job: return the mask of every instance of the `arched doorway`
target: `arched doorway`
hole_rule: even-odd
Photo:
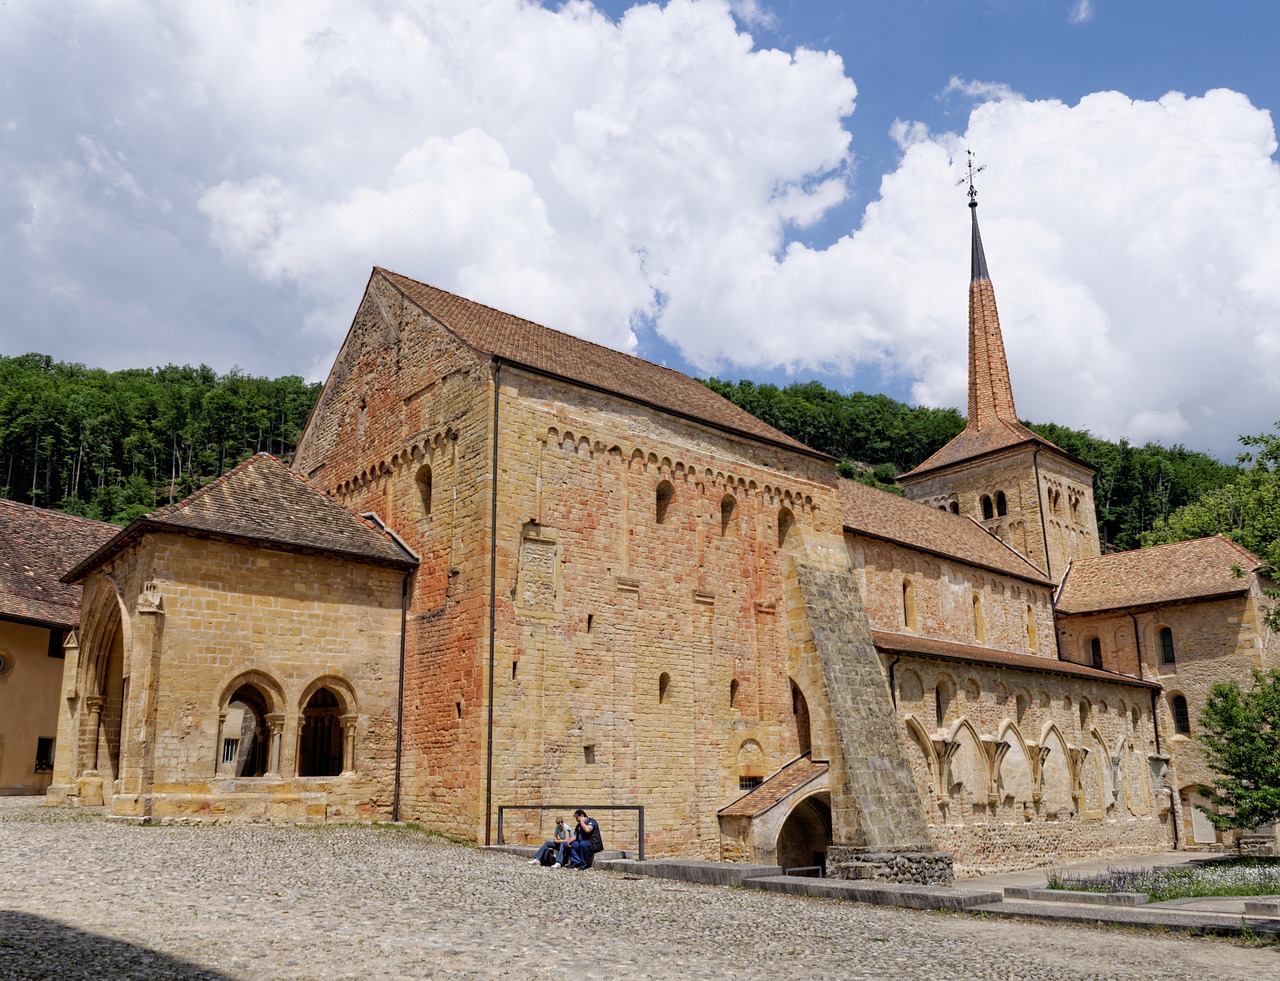
[[[831,840],[832,821],[829,794],[821,793],[807,798],[800,802],[787,817],[779,833],[776,849],[776,863],[786,869],[804,868],[817,866],[825,872],[826,852]]]
[[[342,704],[336,694],[328,687],[321,687],[311,696],[304,708],[301,723],[298,770],[298,776],[337,776],[343,772],[343,748],[344,736],[341,718],[343,711]]]
[[[108,595],[98,604],[85,647],[83,673],[80,688],[83,694],[83,703],[79,716],[78,773],[89,778],[96,789],[96,778],[101,778],[101,791],[89,789],[86,797],[109,796],[115,791],[114,782],[120,776],[121,746],[127,682],[124,676],[124,632],[119,608],[114,595]]]

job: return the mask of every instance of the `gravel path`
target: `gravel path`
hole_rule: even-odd
[[[420,832],[388,828],[144,827],[116,825],[83,811],[39,807],[33,799],[0,798],[0,978],[306,978],[721,979],[855,979],[1266,978],[1280,978],[1280,949],[1176,936],[1005,921],[960,914],[934,914],[685,884],[613,873],[542,870],[510,855],[477,851]]]

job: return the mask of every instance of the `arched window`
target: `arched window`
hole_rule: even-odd
[[[1016,719],[1019,724],[1021,724],[1025,716],[1029,706],[1029,700],[1027,696],[1023,694],[1018,694],[1015,699]]]
[[[935,688],[935,712],[936,724],[940,728],[944,725],[951,701],[951,687],[946,681],[939,681]]]
[[[656,492],[656,507],[655,511],[656,521],[659,524],[665,523],[669,508],[674,498],[674,487],[669,481],[663,480],[658,486]]]
[[[794,515],[789,508],[784,507],[780,509],[778,519],[778,544],[780,548],[785,545],[787,537],[795,523]]]
[[[721,537],[731,537],[731,533],[734,529],[735,525],[733,519],[736,507],[736,499],[730,494],[726,494],[722,497],[721,504]]]
[[[664,704],[668,693],[670,682],[670,675],[666,672],[662,672],[658,680],[658,698],[659,704]]]
[[[1005,516],[1007,513],[1007,500],[1004,491],[998,491],[995,499],[996,509],[997,516]]]
[[[230,697],[224,716],[216,771],[221,775],[243,777],[263,776],[268,770],[270,734],[265,720],[270,707],[263,693],[253,684],[243,684]]]
[[[730,684],[729,693],[729,704],[731,708],[737,707],[736,706],[740,685],[737,679],[733,679]]]
[[[911,579],[905,577],[902,584],[903,612],[903,625],[905,629],[914,631],[916,627],[916,609],[914,591],[914,585]]]
[[[415,482],[421,505],[423,516],[431,515],[432,505],[432,470],[430,466],[424,465],[417,472]]]
[[[950,504],[950,513],[957,515],[961,512],[957,501],[952,501]]]
[[[1083,733],[1089,721],[1091,709],[1091,704],[1087,698],[1082,698],[1078,710],[1079,712],[1080,726]]]
[[[1161,652],[1162,665],[1166,666],[1173,666],[1176,662],[1176,658],[1172,633],[1171,628],[1166,626],[1160,628],[1158,634]]]
[[[981,507],[984,520],[991,520],[994,516],[994,512],[991,497],[984,495],[981,499]]]
[[[336,776],[343,772],[343,731],[340,718],[342,710],[340,702],[332,690],[324,686],[315,692],[308,701],[303,711],[299,749],[298,776]]]
[[[1171,710],[1173,715],[1175,731],[1180,734],[1191,735],[1191,729],[1187,701],[1183,695],[1174,695],[1171,700]]]
[[[1096,636],[1090,639],[1089,645],[1092,668],[1103,669],[1103,660],[1101,640]]]
[[[979,643],[985,642],[985,625],[981,599],[978,593],[974,593],[971,598],[972,611],[973,617],[973,627],[975,639]]]
[[[803,754],[811,752],[812,747],[811,742],[810,716],[806,700],[803,693],[793,681],[791,685],[793,712],[796,728],[799,753]]]
[[[1027,605],[1026,610],[1026,620],[1028,647],[1030,651],[1035,652],[1037,649],[1037,635],[1035,626],[1033,609],[1031,605]]]

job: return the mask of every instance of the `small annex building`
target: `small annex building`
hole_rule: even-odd
[[[44,794],[50,783],[55,760],[58,715],[63,673],[64,642],[73,635],[80,619],[80,589],[59,580],[78,560],[114,535],[119,528],[105,523],[0,499],[0,795]]]
[[[120,817],[311,821],[385,817],[394,810],[401,628],[406,580],[417,560],[374,516],[360,517],[315,490],[273,456],[258,454],[184,500],[134,520],[68,571],[63,581],[84,587],[78,643],[68,644],[58,731],[60,746],[48,799],[107,807]]]

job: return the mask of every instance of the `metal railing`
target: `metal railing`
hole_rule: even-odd
[[[497,810],[497,844],[504,845],[504,817],[506,811],[533,811],[544,812],[549,810],[564,811],[581,808],[589,814],[610,811],[636,812],[638,817],[638,836],[637,857],[638,861],[644,861],[644,841],[645,837],[644,806],[634,805],[594,805],[577,803],[561,804],[527,805],[498,805]]]

